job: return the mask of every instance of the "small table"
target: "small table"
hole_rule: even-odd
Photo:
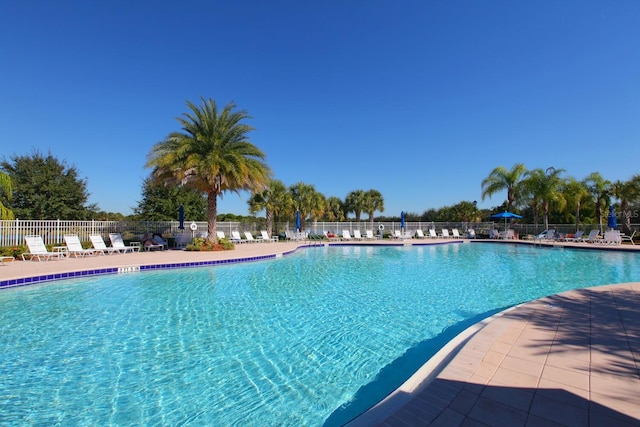
[[[66,257],[67,255],[67,247],[65,246],[54,246],[53,245],[52,250],[55,254],[57,254],[58,259],[61,259]]]

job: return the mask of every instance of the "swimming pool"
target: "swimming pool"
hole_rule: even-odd
[[[309,248],[281,259],[240,265],[149,272],[88,278],[0,291],[0,422],[4,425],[35,424],[62,424],[323,425],[339,425],[366,409],[409,377],[417,368],[465,326],[500,309],[538,297],[578,287],[640,280],[640,268],[636,254],[539,248],[518,245],[458,244],[414,247],[374,247],[352,246]]]

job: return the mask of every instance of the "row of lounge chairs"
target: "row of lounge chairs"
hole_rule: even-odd
[[[266,230],[261,230],[261,236],[254,238],[251,232],[246,231],[243,233],[245,237],[244,240],[241,236],[239,231],[232,231],[229,240],[233,243],[255,243],[272,242],[276,242],[280,239],[276,236],[270,237]],[[216,234],[219,239],[226,239],[227,237],[223,231],[217,231]]]
[[[577,231],[574,235],[566,234],[560,234],[554,229],[549,229],[534,237],[534,241],[547,242],[572,242],[595,243],[611,245],[619,245],[626,241],[634,245],[633,238],[635,234],[635,230],[630,236],[622,234],[619,230],[608,230],[604,232],[604,236],[601,236],[597,229],[591,230],[589,234],[584,238],[584,231]]]
[[[55,246],[53,251],[49,251],[40,235],[33,235],[25,236],[24,238],[28,248],[28,252],[22,254],[22,260],[29,260],[47,261],[53,258],[61,259],[67,256],[79,257],[83,257],[87,255],[101,255],[139,251],[140,245],[134,245],[126,246],[120,233],[109,233],[111,246],[107,247],[101,235],[91,235],[90,238],[93,248],[84,249],[77,235],[64,235],[65,246]]]

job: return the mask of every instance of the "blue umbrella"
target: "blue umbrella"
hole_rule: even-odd
[[[179,227],[178,227],[180,230],[184,230],[184,207],[185,206],[181,205],[179,207]]]
[[[609,206],[609,213],[607,219],[607,224],[610,229],[615,229],[617,226],[617,219],[614,211],[614,207],[613,206]]]
[[[298,211],[296,211],[296,228],[297,232],[300,232],[301,227],[301,223],[300,212]]]
[[[401,211],[400,221],[401,223],[401,229],[404,230],[406,226],[405,219],[405,212],[403,211]]]
[[[493,218],[504,218],[505,220],[505,231],[507,228],[507,219],[520,218],[522,218],[522,216],[507,211],[500,213],[492,215],[490,216]]]

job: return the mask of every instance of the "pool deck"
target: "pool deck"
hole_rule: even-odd
[[[404,384],[372,409],[351,422],[350,426],[518,426],[640,426],[640,282],[575,290],[539,299],[504,311],[469,328],[450,342]],[[271,255],[282,256],[310,242],[279,242],[237,245],[235,251],[213,252],[158,251],[33,262],[17,261],[0,266],[0,280],[104,268],[249,258]],[[433,244],[454,242],[450,240],[414,240],[407,242],[331,242],[342,244]],[[555,243],[548,246],[575,246],[583,248],[616,249],[599,245]],[[640,248],[625,245],[624,249],[636,251]]]

